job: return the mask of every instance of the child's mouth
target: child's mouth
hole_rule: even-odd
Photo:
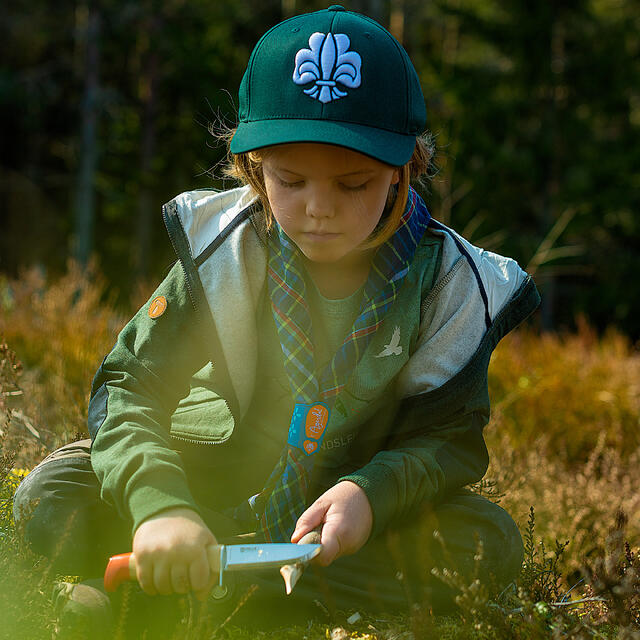
[[[321,241],[325,241],[337,238],[340,234],[336,233],[322,232],[304,232],[304,236],[310,240]]]

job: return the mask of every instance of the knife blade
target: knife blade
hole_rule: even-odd
[[[287,564],[298,563],[306,564],[320,553],[321,544],[265,543],[261,544],[213,545],[207,546],[207,554],[211,570],[219,573],[219,584],[222,585],[222,579],[225,571],[233,571],[254,570],[273,567],[280,567]],[[114,592],[124,580],[136,580],[136,568],[135,557],[133,553],[126,553],[113,556],[109,559],[105,572],[104,579],[105,591]]]
[[[319,553],[321,544],[268,543],[262,544],[220,545],[224,548],[221,554],[221,565],[224,571],[251,570],[272,567],[279,567],[286,564],[295,563],[307,563]]]

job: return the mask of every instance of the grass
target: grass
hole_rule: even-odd
[[[525,561],[517,586],[492,598],[478,582],[463,585],[455,574],[444,572],[440,578],[459,588],[460,615],[455,618],[434,618],[425,605],[400,618],[361,612],[360,621],[347,622],[353,611],[340,612],[322,622],[256,633],[237,627],[233,616],[225,625],[200,618],[185,604],[183,630],[173,638],[308,638],[409,640],[413,638],[475,639],[598,638],[640,639],[640,495],[637,471],[640,467],[640,354],[625,336],[612,330],[599,336],[582,320],[576,333],[540,335],[529,329],[520,329],[505,338],[495,352],[490,370],[492,420],[485,433],[492,460],[486,478],[473,489],[500,503],[515,519],[525,539]],[[90,379],[129,314],[115,310],[95,269],[83,272],[71,263],[67,275],[52,283],[36,270],[27,271],[14,281],[0,278],[0,537],[0,638],[50,638],[55,621],[49,598],[54,576],[46,561],[30,554],[20,543],[11,514],[11,496],[22,476],[48,451],[84,434]],[[140,304],[151,291],[142,287],[134,304]]]

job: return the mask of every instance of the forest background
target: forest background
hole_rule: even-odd
[[[387,26],[405,46],[419,73],[427,105],[427,125],[438,143],[437,172],[425,195],[431,214],[482,246],[512,256],[535,274],[544,302],[538,319],[544,329],[572,327],[579,313],[600,329],[614,324],[636,340],[640,335],[640,296],[635,282],[640,266],[640,12],[634,0],[562,0],[530,3],[523,0],[357,0],[344,2],[347,8],[365,12]],[[210,122],[236,123],[237,90],[250,53],[262,32],[288,15],[326,7],[316,0],[109,0],[54,4],[30,0],[6,0],[0,20],[0,119],[2,130],[0,168],[0,272],[15,276],[21,266],[39,265],[45,274],[63,274],[69,255],[85,264],[92,254],[123,305],[141,278],[158,283],[174,258],[160,215],[161,205],[179,193],[194,188],[231,186],[220,178],[225,149],[207,132]]]
[[[640,496],[637,470],[640,465],[640,286],[636,277],[640,264],[640,13],[637,0],[563,0],[531,3],[525,0],[345,0],[344,5],[376,18],[402,41],[419,72],[427,107],[427,125],[436,140],[435,176],[423,193],[433,216],[458,230],[476,244],[516,258],[534,276],[544,299],[539,313],[497,347],[490,369],[492,420],[486,431],[492,461],[486,477],[475,489],[507,508],[521,529],[528,549],[517,589],[495,601],[480,589],[462,591],[462,618],[432,634],[429,618],[403,619],[389,630],[374,615],[349,628],[345,617],[331,618],[364,638],[526,639],[551,637],[640,639]],[[56,624],[50,602],[52,576],[47,564],[25,552],[11,518],[11,498],[17,484],[42,457],[65,442],[84,437],[90,380],[120,328],[155,288],[175,258],[162,222],[161,205],[186,189],[233,186],[220,178],[226,150],[207,132],[211,123],[234,125],[237,89],[251,50],[264,31],[287,15],[327,7],[326,3],[296,0],[108,0],[53,4],[34,0],[6,0],[0,15],[0,429],[0,638],[48,638]],[[336,629],[315,626],[304,634],[323,639]],[[195,629],[175,637],[205,637]]]

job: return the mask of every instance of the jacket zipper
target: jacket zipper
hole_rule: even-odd
[[[166,211],[166,205],[162,205],[162,213],[164,222],[173,248],[179,261],[184,274],[184,278],[189,296],[198,320],[200,320],[200,314],[189,278],[188,273],[180,253],[178,247],[174,234],[173,226],[169,222],[168,215]],[[222,444],[229,440],[230,436],[221,441],[215,442],[204,441],[188,439],[177,436],[171,435],[172,438],[196,444]],[[236,419],[225,397],[220,396],[233,420],[235,431]]]
[[[171,438],[181,441],[194,444],[217,445],[224,444],[229,440],[231,436],[219,441],[209,441],[197,440],[190,438],[186,438],[172,434],[169,434]]]
[[[163,217],[173,249],[177,256],[184,274],[188,293],[197,317],[199,317],[199,311],[191,285],[189,280],[187,271],[179,252],[175,238],[173,228],[171,224],[169,224],[168,217],[166,211],[166,205],[162,205],[162,213]]]

